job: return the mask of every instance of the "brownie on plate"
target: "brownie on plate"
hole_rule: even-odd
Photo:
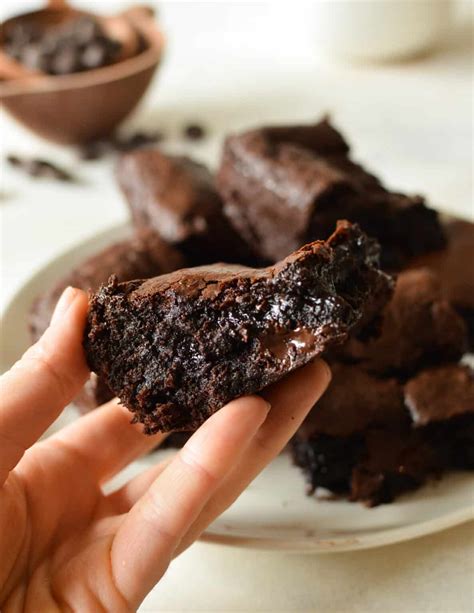
[[[415,427],[425,429],[434,445],[444,453],[443,461],[449,466],[462,469],[474,469],[474,372],[469,365],[450,364],[436,367],[423,371],[407,383],[404,390],[405,403],[409,411]]]
[[[454,364],[423,371],[405,385],[393,378],[383,379],[375,377],[357,365],[332,364],[333,378],[328,389],[310,413],[293,439],[291,449],[295,464],[301,467],[307,480],[309,493],[325,491],[346,496],[353,501],[363,501],[369,506],[390,502],[401,493],[421,486],[428,478],[439,476],[443,470],[451,468],[474,469],[474,391],[473,374],[469,367]]]
[[[140,232],[131,238],[109,246],[82,262],[66,276],[61,279],[48,291],[36,299],[29,314],[29,324],[32,337],[35,342],[48,327],[56,302],[65,288],[71,286],[87,291],[96,289],[114,273],[120,281],[138,278],[147,278],[181,268],[184,264],[184,258],[173,247],[168,245],[152,232]],[[95,375],[92,375],[74,402],[82,409],[89,410],[111,399],[113,395],[104,381]]]
[[[474,223],[457,219],[452,219],[445,225],[448,243],[446,249],[425,255],[415,259],[409,266],[414,267],[426,266],[432,270],[439,276],[444,296],[450,301],[464,319],[469,329],[470,347],[474,349]]]
[[[383,310],[381,328],[378,336],[367,339],[352,335],[344,346],[336,350],[338,359],[345,361],[358,363],[365,369],[374,374],[388,376],[408,377],[420,368],[433,364],[459,360],[467,348],[467,331],[464,321],[443,295],[440,280],[435,273],[424,267],[402,272],[398,277],[393,297]]]
[[[364,235],[357,226],[341,221],[335,233],[325,242],[319,241],[306,245],[275,266],[259,269],[220,264],[182,270],[146,281],[119,283],[114,278],[92,295],[84,344],[91,369],[99,375],[144,426],[145,432],[195,429],[211,414],[236,397],[257,392],[320,354],[330,346],[345,339],[349,331],[368,313],[374,315],[390,297],[393,280],[378,269],[378,249],[376,243]]]
[[[129,205],[134,225],[140,229],[151,229],[168,243],[174,245],[185,254],[192,265],[222,261],[247,264],[259,264],[224,214],[222,202],[214,186],[212,176],[206,167],[187,157],[168,156],[157,149],[143,149],[130,152],[121,157],[117,166],[117,179]]]
[[[308,241],[327,238],[337,219],[346,219],[358,223],[367,234],[375,237],[382,243],[382,265],[393,270],[400,269],[408,258],[443,247],[445,238],[436,212],[425,205],[422,197],[389,192],[377,178],[350,159],[348,146],[342,137],[325,119],[316,125],[260,128],[228,137],[225,142],[217,183],[224,202],[227,215],[255,253],[265,259],[272,261],[278,260]]]

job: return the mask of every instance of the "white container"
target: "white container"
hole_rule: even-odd
[[[313,35],[318,45],[325,53],[357,61],[388,61],[408,58],[431,49],[438,43],[447,30],[450,22],[452,0],[321,0],[312,4]]]

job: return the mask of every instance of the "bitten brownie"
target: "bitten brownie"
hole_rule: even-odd
[[[429,478],[439,476],[443,470],[453,468],[474,468],[474,381],[472,371],[467,367],[453,364],[424,371],[404,386],[395,379],[378,379],[355,365],[332,364],[333,377],[328,389],[301,426],[292,441],[291,450],[295,464],[301,467],[307,480],[309,494],[320,487],[345,496],[354,501],[363,501],[369,506],[390,502],[401,493],[419,487]]]
[[[221,261],[244,264],[259,264],[259,260],[252,256],[249,249],[224,215],[222,202],[214,186],[212,176],[206,167],[186,157],[175,157],[166,155],[157,149],[134,150],[122,156],[119,160],[116,173],[118,181],[128,203],[134,225],[140,229],[151,229],[168,243],[174,245],[187,256],[192,265],[196,265]]]
[[[33,303],[29,316],[29,324],[32,337],[36,341],[48,327],[54,308],[60,295],[68,285],[87,291],[96,289],[114,273],[120,281],[138,278],[146,278],[178,269],[184,265],[184,259],[175,249],[165,243],[152,232],[139,232],[132,238],[114,244],[88,258],[55,284],[50,290],[41,296]],[[103,380],[92,374],[80,394],[74,401],[82,409],[89,410],[111,399],[113,395]]]
[[[257,392],[317,356],[334,343],[343,341],[352,327],[367,313],[375,314],[390,297],[393,280],[378,269],[378,246],[355,226],[341,221],[334,233],[327,242],[319,241],[305,246],[271,268],[256,269],[222,264],[183,270],[146,281],[119,283],[114,279],[92,296],[84,340],[86,353],[91,369],[99,375],[144,426],[145,432],[195,429],[211,414],[236,397]]]
[[[218,188],[225,203],[226,214],[255,253],[270,261],[278,260],[308,241],[327,238],[337,219],[346,219],[359,224],[364,231],[378,239],[382,247],[382,265],[393,270],[400,269],[407,260],[416,255],[440,248],[444,245],[444,235],[436,212],[428,208],[421,197],[389,192],[376,177],[370,174],[348,157],[349,148],[342,136],[324,119],[317,125],[261,128],[228,137],[225,142],[223,155],[217,179]]]
[[[338,359],[358,363],[365,369],[377,375],[407,377],[423,367],[433,364],[458,360],[467,349],[467,331],[463,320],[443,296],[441,284],[436,274],[425,268],[403,272],[398,277],[393,297],[382,312],[382,323],[379,336],[368,339],[360,339],[353,335],[344,346],[336,350]]]

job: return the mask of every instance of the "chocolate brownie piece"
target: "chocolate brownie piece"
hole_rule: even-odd
[[[232,222],[253,250],[263,258],[274,261],[282,258],[305,242],[327,238],[337,219],[346,219],[359,223],[362,229],[379,240],[382,246],[382,263],[389,269],[399,269],[408,258],[444,246],[444,236],[436,212],[426,207],[423,198],[389,192],[378,179],[348,157],[349,149],[343,137],[325,120],[313,126],[277,127],[262,128],[230,136],[226,139],[217,182],[219,190],[225,202],[225,210]]]
[[[411,262],[410,267],[426,266],[432,270],[439,276],[444,296],[448,299],[464,319],[468,327],[470,339],[470,347],[474,348],[474,223],[458,219],[454,219],[445,225],[448,242],[446,249],[422,256]]]
[[[363,432],[370,426],[390,426],[405,425],[410,419],[404,406],[402,389],[400,383],[394,378],[381,379],[373,376],[357,366],[338,363],[331,363],[332,379],[330,386],[298,430],[298,440],[309,440],[316,434],[332,436],[345,437]]]
[[[424,484],[428,478],[438,476],[443,469],[436,451],[420,433],[409,429],[398,431],[370,429],[365,433],[363,450],[352,472],[349,497],[350,501],[363,501],[369,507],[391,502],[398,496],[403,493],[417,488]]]
[[[437,431],[427,427],[414,427],[410,412],[405,405],[406,391],[396,379],[380,379],[369,374],[357,366],[334,363],[332,367],[333,377],[328,389],[312,410],[292,440],[291,450],[295,464],[301,467],[307,481],[309,494],[321,487],[345,496],[352,501],[362,501],[370,507],[389,502],[402,493],[419,487],[428,479],[440,475],[443,469],[455,466],[453,448],[461,442],[460,430],[454,430],[450,421],[444,420]],[[444,407],[451,400],[445,395],[440,401]],[[458,458],[462,452],[465,456],[468,445],[464,443],[463,451],[458,451]],[[429,415],[433,405],[427,404],[426,410]]]
[[[474,469],[474,373],[468,366],[452,364],[423,371],[404,385],[395,379],[381,379],[367,373],[358,366],[333,363],[333,377],[328,389],[300,427],[292,441],[291,450],[295,464],[302,468],[311,494],[320,487],[346,496],[353,501],[362,501],[371,506],[390,502],[401,493],[421,486],[427,479],[439,476],[445,469]]]
[[[252,256],[249,249],[224,215],[222,202],[214,186],[212,177],[207,168],[189,158],[168,156],[157,149],[134,150],[122,156],[117,165],[117,179],[129,205],[134,225],[140,229],[151,229],[169,243],[178,247],[193,265],[223,261],[258,265],[259,261]]]
[[[445,366],[430,369],[422,372],[405,385],[405,401],[416,428],[424,428],[431,443],[443,457],[444,464],[455,468],[468,469],[474,469],[474,372],[469,365],[450,364]]]
[[[185,261],[182,255],[151,232],[140,232],[131,238],[112,245],[88,258],[55,284],[51,289],[36,299],[32,306],[29,316],[29,324],[32,337],[35,342],[48,327],[54,308],[60,295],[68,285],[87,291],[96,289],[113,274],[122,281],[138,278],[146,278],[175,270],[182,267]],[[112,398],[112,394],[103,380],[92,375],[75,401],[81,409],[90,410]]]
[[[57,282],[53,287],[36,299],[30,311],[29,323],[32,336],[34,340],[38,339],[48,326],[55,306],[60,296],[66,287],[70,286],[85,290],[95,290],[114,273],[121,282],[137,278],[147,278],[175,270],[185,265],[185,260],[179,252],[165,243],[152,232],[144,231],[136,234],[130,238],[111,245],[82,262],[68,274]]]
[[[445,366],[429,369],[422,372],[405,385],[405,401],[415,425],[422,426],[435,422],[444,421],[469,413],[474,414],[474,371],[467,365],[450,364]]]
[[[463,320],[443,297],[439,278],[428,269],[414,269],[400,274],[397,280],[394,295],[383,311],[380,335],[369,339],[361,339],[353,334],[346,344],[337,351],[338,358],[347,361],[356,362],[369,371],[379,375],[396,375],[400,377],[407,377],[421,368],[433,364],[458,360],[467,348],[467,331]]]
[[[242,395],[256,392],[322,353],[326,348],[345,339],[349,331],[367,311],[374,313],[385,303],[391,292],[392,280],[377,268],[378,250],[376,244],[349,222],[340,222],[336,231],[327,242],[317,242],[307,245],[273,267],[257,269],[228,265],[216,265],[183,270],[146,281],[119,283],[114,279],[92,296],[84,344],[91,369],[104,379],[114,392],[145,426],[145,432],[195,429],[210,415],[232,399]]]
[[[401,386],[395,379],[377,379],[355,365],[331,364],[332,380],[329,387],[305,420],[293,439],[291,448],[294,462],[303,469],[308,485],[308,490],[310,494],[318,488],[325,488],[337,493],[346,494],[351,493],[353,471],[367,452],[366,436],[368,431],[384,432],[392,430],[405,432],[410,422],[408,413],[403,405],[403,394]]]

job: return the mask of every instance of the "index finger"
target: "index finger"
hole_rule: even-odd
[[[0,379],[1,398],[0,417],[0,485],[2,485],[9,473],[16,465],[25,451],[39,438],[67,404],[76,396],[88,376],[88,368],[86,364],[82,347],[82,337],[88,305],[86,293],[76,289],[67,288],[59,300],[50,326],[38,342],[27,350],[21,359],[6,373]]]

